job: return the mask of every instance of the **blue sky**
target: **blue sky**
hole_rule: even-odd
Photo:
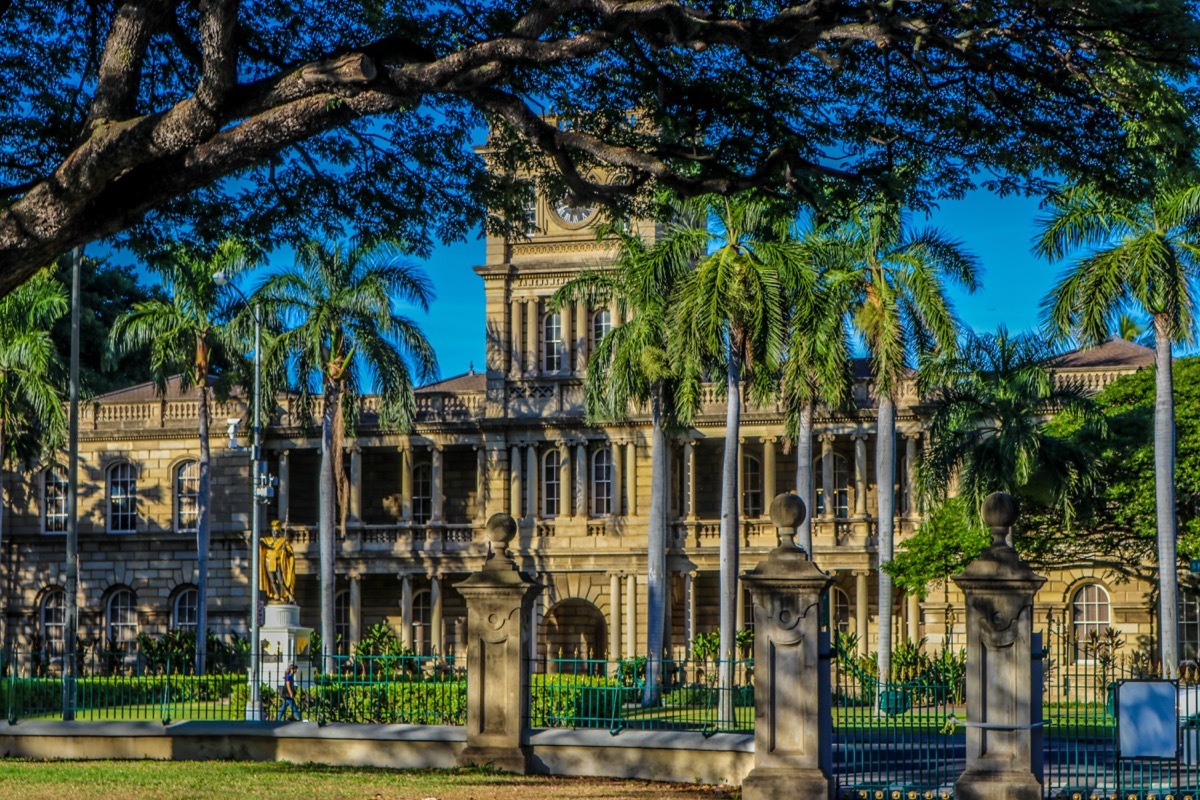
[[[1061,267],[1036,259],[1029,251],[1039,207],[1038,198],[998,197],[979,191],[962,200],[943,203],[940,210],[926,220],[915,216],[912,221],[916,225],[934,224],[966,243],[981,260],[984,267],[983,288],[972,296],[956,291],[954,301],[962,319],[976,331],[991,331],[1002,323],[1015,332],[1037,327],[1039,302],[1050,289]],[[438,353],[443,377],[464,373],[472,362],[477,371],[484,365],[484,310],[483,282],[471,269],[485,260],[484,241],[475,239],[438,248],[432,257],[423,263],[436,286],[438,296],[428,317],[417,316]]]

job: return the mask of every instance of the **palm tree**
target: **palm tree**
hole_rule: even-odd
[[[792,293],[813,280],[808,250],[792,233],[792,215],[778,205],[749,193],[730,197],[706,196],[681,206],[683,222],[667,230],[662,243],[697,264],[681,283],[674,309],[672,351],[681,375],[679,396],[683,410],[697,408],[702,377],[724,374],[727,412],[721,496],[719,670],[722,721],[733,719],[732,694],[738,578],[738,502],[739,480],[738,445],[743,382],[750,382],[751,394],[762,400],[774,393],[787,335],[787,315]]]
[[[877,404],[876,468],[878,560],[881,566],[892,559],[894,551],[894,492],[889,489],[895,485],[895,396],[912,363],[923,354],[954,352],[959,325],[947,295],[947,283],[955,283],[972,292],[979,285],[977,260],[957,241],[935,229],[909,231],[901,205],[885,200],[861,206],[834,228],[830,245],[838,263],[827,271],[826,281],[851,295],[850,319],[870,358]],[[891,575],[879,569],[878,660],[880,680],[888,681],[891,667],[894,589]]]
[[[815,482],[813,472],[813,419],[817,404],[822,403],[829,408],[839,408],[849,400],[851,383],[851,339],[847,304],[851,298],[844,284],[831,285],[821,271],[814,285],[805,291],[797,292],[792,304],[789,341],[783,371],[782,394],[786,411],[787,434],[797,441],[797,466],[796,493],[803,500],[808,511],[797,533],[797,542],[812,556],[812,521],[815,510]],[[804,237],[819,263],[827,241],[820,232],[812,232]]]
[[[50,332],[51,326],[69,309],[65,290],[49,270],[43,270],[0,300],[0,469],[10,463],[29,462],[35,457],[53,454],[61,443],[66,430],[66,419],[62,396],[61,363]],[[4,510],[0,509],[0,524]]]
[[[359,393],[372,385],[379,398],[380,424],[409,429],[415,417],[414,378],[422,382],[436,377],[438,369],[434,351],[415,321],[396,312],[396,303],[405,302],[427,311],[434,294],[427,276],[403,258],[399,246],[390,242],[357,241],[346,245],[310,241],[298,249],[295,265],[270,275],[254,298],[281,331],[263,351],[268,363],[288,363],[288,372],[297,377],[302,402],[307,404],[316,390],[323,394],[318,524],[321,639],[327,658],[336,644],[334,608],[335,516],[340,497],[344,527],[347,502],[341,454],[345,425],[356,420]]]
[[[1002,326],[995,334],[971,335],[959,353],[940,358],[921,371],[919,383],[933,412],[928,427],[930,441],[922,457],[919,473],[922,493],[932,502],[944,500],[954,481],[969,510],[977,519],[984,497],[995,491],[1004,491],[1055,508],[1068,520],[1075,516],[1075,499],[1092,484],[1095,461],[1089,451],[1068,439],[1050,434],[1045,423],[1058,414],[1100,433],[1104,428],[1104,417],[1083,386],[1054,380],[1053,366],[1056,350],[1043,338],[1029,334],[1013,336]]]
[[[1163,185],[1139,200],[1111,197],[1089,186],[1079,184],[1056,193],[1048,199],[1049,212],[1040,222],[1041,231],[1034,244],[1035,253],[1055,262],[1074,252],[1082,251],[1042,304],[1047,326],[1059,337],[1077,336],[1087,343],[1105,340],[1118,313],[1135,309],[1149,315],[1154,338],[1156,381],[1154,432],[1159,597],[1160,653],[1164,678],[1175,678],[1178,670],[1177,589],[1174,406],[1172,375],[1172,345],[1193,341],[1193,320],[1200,251],[1200,187]]]
[[[246,246],[232,239],[222,243],[210,254],[178,247],[158,269],[165,284],[169,299],[141,301],[115,320],[109,335],[109,349],[117,355],[142,348],[148,349],[150,372],[159,392],[164,394],[169,377],[179,374],[183,391],[196,387],[199,450],[196,510],[197,586],[195,671],[201,675],[205,672],[207,640],[208,566],[210,543],[210,397],[216,381],[224,392],[233,373],[227,369],[236,362],[242,345],[229,321],[237,299],[230,289],[216,285],[212,275],[221,270],[232,276],[248,268],[254,261]]]
[[[554,307],[579,301],[591,309],[616,302],[626,322],[613,328],[598,342],[588,364],[585,379],[585,401],[589,422],[625,420],[633,407],[649,408],[651,422],[651,494],[648,527],[648,659],[643,705],[657,705],[660,696],[667,589],[666,576],[667,527],[666,430],[676,422],[675,398],[677,380],[668,355],[669,303],[681,278],[692,268],[691,250],[678,248],[685,235],[650,244],[619,226],[602,228],[599,236],[613,239],[619,247],[612,270],[583,272],[560,288],[550,301]]]

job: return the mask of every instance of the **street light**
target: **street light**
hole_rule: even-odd
[[[251,551],[250,597],[251,601],[251,656],[249,698],[245,715],[248,720],[261,720],[261,705],[260,698],[261,676],[259,604],[260,541],[261,537],[261,507],[270,496],[269,483],[261,456],[260,398],[261,388],[261,310],[258,304],[251,302],[241,289],[229,281],[229,276],[223,269],[213,273],[213,281],[219,286],[230,286],[252,310],[254,321],[254,382],[252,399],[253,409],[252,446],[250,450],[252,485]],[[236,447],[236,425],[230,425],[230,445]]]

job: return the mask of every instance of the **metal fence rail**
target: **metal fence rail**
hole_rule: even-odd
[[[530,703],[528,725],[533,728],[597,728],[618,732],[622,730],[662,730],[715,732],[748,732],[753,730],[754,716],[753,660],[733,661],[733,686],[718,686],[719,667],[725,662],[710,660],[681,662],[668,660],[660,662],[661,691],[646,693],[646,658],[619,660],[552,658],[537,658],[530,661]],[[721,697],[732,697],[733,718],[721,719]]]
[[[466,713],[466,667],[452,657],[402,655],[394,656],[331,656],[336,671],[322,675],[306,662],[296,679],[297,704],[302,718],[322,722],[393,723],[464,725]],[[192,658],[149,659],[139,653],[123,652],[91,652],[81,659],[74,689],[76,719],[87,721],[116,720],[246,720],[249,689],[248,657],[241,658],[241,667],[195,676]],[[61,659],[47,658],[44,653],[9,653],[0,664],[0,705],[9,721],[62,718],[63,680]],[[280,694],[283,665],[264,662],[261,719],[275,719],[282,705]]]

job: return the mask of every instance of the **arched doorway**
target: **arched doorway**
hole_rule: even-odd
[[[604,659],[606,654],[606,622],[604,616],[596,606],[587,600],[572,598],[557,603],[544,614],[540,634],[543,651],[551,671],[587,672],[587,665],[580,664],[573,668],[562,663],[557,670],[551,665],[560,660]]]

